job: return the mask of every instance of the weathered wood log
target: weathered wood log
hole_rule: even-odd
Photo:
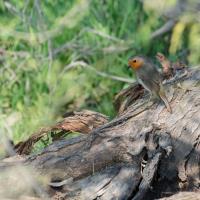
[[[150,102],[147,97],[138,96],[134,103],[128,107],[117,117],[111,121],[95,129],[88,135],[84,135],[67,140],[57,141],[47,147],[40,153],[29,157],[25,160],[24,164],[32,166],[39,174],[48,178],[47,183],[51,189],[52,198],[63,199],[131,199],[135,200],[144,199],[153,199],[168,196],[182,190],[193,191],[199,191],[200,175],[200,148],[199,144],[200,138],[200,69],[190,69],[186,77],[183,77],[179,80],[174,80],[166,85],[167,96],[173,111],[172,115],[167,111],[164,105],[159,102]],[[145,165],[141,164],[145,161]]]
[[[63,190],[67,199],[81,198],[86,199],[96,199],[94,198],[107,199],[115,198],[122,199],[127,199],[133,197],[133,199],[143,199],[149,190],[150,187],[159,188],[158,198],[167,192],[174,192],[183,189],[192,189],[199,188],[199,159],[200,112],[200,95],[199,90],[200,70],[196,69],[189,72],[187,77],[178,84],[169,85],[167,95],[173,110],[172,114],[168,113],[162,104],[150,102],[146,99],[140,98],[119,117],[95,130],[88,136],[82,136],[71,140],[54,143],[48,147],[40,154],[29,158],[27,162],[34,164],[37,169],[43,174],[47,174],[53,179],[63,180],[72,178],[73,181],[65,185]],[[141,174],[141,162],[146,157],[147,163]],[[89,189],[90,187],[97,192],[91,193]],[[99,193],[97,191],[104,191]]]
[[[89,133],[93,129],[98,127],[108,122],[108,117],[102,114],[93,111],[86,110],[79,112],[73,112],[67,115],[65,118],[54,125],[47,127],[42,128],[38,131],[31,135],[27,140],[17,143],[14,148],[17,154],[27,154],[31,153],[31,151],[35,143],[45,136],[47,136],[49,132],[50,133],[51,133],[53,140],[57,140],[62,139],[63,135],[65,135],[65,133],[76,132],[82,133],[85,134]],[[55,132],[54,134],[51,132]]]
[[[180,192],[180,193],[173,195],[169,197],[166,197],[159,200],[200,200],[200,193],[194,192]]]

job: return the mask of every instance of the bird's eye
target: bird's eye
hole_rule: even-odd
[[[135,63],[138,61],[134,60],[132,61]]]

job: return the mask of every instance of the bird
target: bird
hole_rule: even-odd
[[[172,113],[172,110],[168,100],[166,96],[162,82],[162,77],[160,73],[158,71],[156,67],[150,59],[144,56],[134,56],[136,57],[131,57],[128,61],[128,66],[132,68],[134,70],[138,81],[144,88],[150,92],[151,97],[157,98],[161,99],[164,103],[168,111],[168,112]]]

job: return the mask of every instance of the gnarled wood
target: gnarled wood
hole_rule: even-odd
[[[159,102],[150,102],[147,97],[136,96],[139,98],[134,98],[135,102],[124,110],[120,115],[111,121],[91,131],[90,135],[84,135],[67,140],[57,141],[50,145],[37,155],[33,155],[26,159],[25,164],[33,166],[39,174],[48,177],[48,184],[51,189],[52,198],[77,199],[131,199],[135,200],[144,199],[153,199],[171,195],[182,190],[199,190],[200,179],[199,174],[200,151],[199,146],[200,134],[200,71],[197,67],[196,69],[190,69],[187,75],[178,80],[174,80],[166,85],[166,91],[173,113],[171,114],[167,111],[164,105]],[[145,165],[141,165],[143,161],[147,161]]]
[[[156,188],[162,183],[160,194],[158,196],[164,195],[168,190],[175,191],[181,190],[183,185],[187,189],[199,188],[199,149],[200,121],[200,95],[199,90],[200,70],[190,70],[186,79],[182,82],[168,86],[167,95],[173,110],[172,114],[168,113],[163,104],[150,102],[146,99],[140,98],[119,117],[95,130],[88,137],[79,137],[71,140],[54,143],[47,148],[40,154],[36,156],[32,156],[27,162],[33,164],[43,173],[60,180],[74,178],[70,186],[66,184],[65,188],[72,187],[71,185],[77,185],[79,181],[84,181],[84,186],[79,186],[78,192],[73,193],[64,191],[68,199],[76,197],[83,197],[81,191],[86,190],[90,187],[92,179],[95,180],[97,175],[104,177],[107,168],[114,167],[123,163],[123,165],[120,170],[128,169],[128,176],[132,178],[132,185],[130,190],[124,189],[122,186],[126,181],[121,186],[119,177],[113,175],[121,187],[117,188],[118,194],[116,195],[112,186],[113,181],[108,181],[105,186],[100,187],[98,191],[106,191],[103,193],[96,192],[91,199],[99,198],[102,199],[108,199],[112,196],[120,197],[118,199],[126,199],[132,197],[135,199],[143,199],[152,184]],[[141,164],[143,157],[147,157],[147,164],[143,171],[143,176],[140,172]],[[155,181],[155,174],[159,174],[159,180]],[[149,165],[151,170],[147,170]],[[111,175],[107,175],[108,180]],[[173,184],[169,185],[170,180]],[[108,198],[107,193],[111,194]],[[89,198],[86,194],[85,199]],[[150,163],[154,161],[154,165]],[[144,173],[146,169],[148,173]],[[100,175],[95,174],[100,172]],[[127,179],[127,184],[130,184]],[[165,186],[164,182],[168,183]],[[132,176],[130,175],[136,173]]]
[[[84,111],[71,113],[67,116],[61,121],[52,126],[43,128],[41,129],[37,132],[31,135],[26,141],[20,142],[19,143],[15,145],[14,150],[19,154],[29,154],[31,151],[35,143],[45,136],[49,133],[53,132],[57,132],[54,134],[52,134],[53,140],[57,140],[62,139],[63,135],[67,132],[79,132],[85,134],[89,133],[93,129],[98,127],[108,122],[108,117],[102,114],[93,111],[85,110]]]

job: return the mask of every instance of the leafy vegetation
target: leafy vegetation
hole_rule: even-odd
[[[4,1],[0,0],[0,24],[1,28],[0,37],[1,46],[0,57],[1,66],[0,67],[0,101],[1,123],[6,134],[10,134],[14,141],[18,141],[23,139],[40,127],[47,125],[60,118],[63,113],[73,110],[78,110],[86,108],[98,111],[112,117],[116,114],[113,105],[113,96],[129,83],[113,79],[110,75],[126,78],[134,80],[134,76],[127,67],[127,60],[131,55],[140,54],[144,54],[153,58],[158,51],[170,56],[174,59],[181,54],[182,50],[189,49],[191,53],[189,58],[191,62],[195,63],[200,59],[198,51],[199,37],[199,26],[196,24],[190,24],[191,28],[181,22],[172,33],[156,39],[154,40],[149,40],[151,33],[157,29],[164,23],[164,19],[154,11],[146,8],[140,1],[124,0],[95,0],[91,1],[85,0],[61,0],[57,1],[49,0],[34,0],[20,1],[16,0]],[[187,37],[183,38],[184,33]]]

